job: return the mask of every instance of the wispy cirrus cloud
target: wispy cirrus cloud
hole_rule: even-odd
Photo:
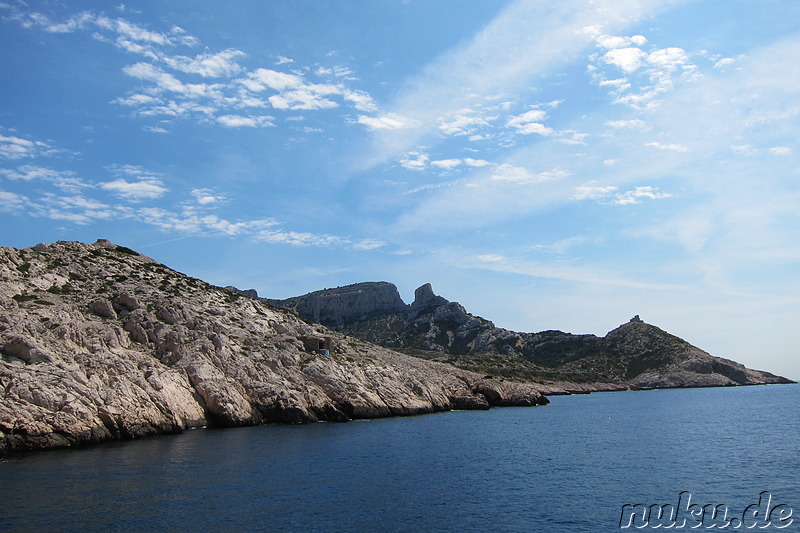
[[[580,266],[562,262],[542,262],[510,257],[499,254],[480,254],[475,257],[473,261],[461,261],[462,265],[466,264],[471,268],[475,268],[499,272],[516,274],[530,277],[545,278],[591,284],[665,291],[685,288],[681,285],[638,279],[632,275],[626,276],[615,271],[610,271],[598,266]]]
[[[372,130],[405,130],[417,128],[420,124],[417,120],[395,113],[387,113],[387,114],[375,117],[360,115],[357,120],[358,123],[366,126]]]
[[[520,0],[511,3],[470,41],[444,54],[431,63],[417,76],[410,80],[387,112],[406,118],[405,124],[417,123],[412,132],[374,128],[380,144],[370,164],[381,164],[433,137],[437,131],[451,135],[473,134],[477,141],[485,136],[473,130],[490,124],[502,117],[512,121],[510,125],[516,133],[529,134],[533,133],[548,134],[555,129],[534,118],[542,119],[541,113],[513,121],[511,109],[519,106],[512,96],[522,94],[555,64],[573,57],[592,42],[592,37],[584,28],[600,25],[608,30],[626,26],[640,18],[677,3],[679,0],[606,0],[590,3],[574,0],[550,4],[533,3]],[[498,95],[510,94],[512,98],[498,99]]]
[[[128,181],[119,177],[118,179],[100,184],[100,188],[111,192],[121,198],[134,201],[139,201],[149,199],[156,199],[161,197],[169,191],[160,180],[153,178],[147,178],[134,181]]]
[[[0,211],[22,217],[42,218],[69,224],[84,226],[112,221],[131,221],[153,227],[166,232],[188,235],[219,236],[251,239],[262,242],[295,246],[340,248],[358,251],[370,251],[382,249],[389,245],[386,241],[374,238],[355,238],[323,233],[293,231],[274,218],[236,219],[223,216],[223,212],[230,202],[230,197],[209,187],[196,187],[184,192],[171,190],[165,182],[169,178],[136,165],[124,164],[113,165],[104,169],[113,179],[91,180],[81,178],[76,172],[29,164],[8,168],[0,168],[0,182],[37,182],[36,195],[25,195],[0,188]],[[29,150],[26,156],[33,160],[46,154],[51,148],[49,144],[19,137],[26,142],[19,144]],[[167,194],[178,199],[176,203],[164,203]],[[48,148],[37,153],[36,146]]]
[[[256,115],[246,115],[248,116],[228,114],[217,117],[217,121],[224,126],[231,128],[238,128],[245,127],[254,128],[275,126],[272,116]]]
[[[11,133],[7,134],[2,133],[3,129],[0,129],[0,158],[10,160],[14,160],[32,158],[43,156],[52,156],[70,154],[67,150],[61,149],[51,145],[50,143],[39,140],[34,140]]]
[[[18,213],[24,209],[29,204],[29,200],[26,196],[0,189],[0,211],[12,213]]]
[[[274,126],[276,117],[259,113],[262,108],[283,112],[314,111],[346,106],[360,112],[374,112],[379,109],[370,94],[347,84],[357,81],[351,68],[342,65],[307,67],[297,67],[291,59],[279,55],[274,67],[293,66],[289,72],[263,67],[249,69],[242,63],[248,59],[246,52],[235,48],[195,53],[184,53],[199,46],[201,41],[175,25],[167,31],[156,31],[122,18],[114,18],[86,11],[58,22],[38,12],[9,7],[12,17],[24,27],[54,33],[86,32],[99,41],[107,42],[128,53],[139,56],[140,60],[121,68],[124,73],[140,82],[137,88],[113,100],[114,104],[129,108],[135,117],[146,118],[186,119],[233,128]],[[35,148],[25,144],[25,138],[0,139],[0,153],[6,157],[25,157],[25,152]],[[365,119],[362,123],[371,127],[396,127],[399,123],[389,117]],[[157,126],[147,125],[146,130],[161,133],[168,132],[164,124]]]
[[[110,192],[119,198],[135,202],[158,199],[164,196],[169,190],[160,178],[151,174],[140,167],[132,165],[119,165],[109,168],[113,173],[120,176],[113,180],[99,183],[99,188]]]
[[[34,165],[23,165],[14,169],[0,168],[0,175],[10,180],[32,181],[37,180],[46,181],[51,183],[57,187],[66,190],[72,190],[74,191],[91,186],[86,181],[77,177],[74,172],[68,171],[59,171],[51,168]]]
[[[258,231],[254,236],[254,240],[276,244],[285,244],[302,247],[340,247],[363,251],[367,251],[379,249],[385,247],[388,243],[382,240],[372,238],[368,239],[354,240],[348,237],[344,237],[328,234],[322,234],[305,232],[289,231],[278,228],[271,228]]]

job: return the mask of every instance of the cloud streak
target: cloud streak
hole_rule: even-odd
[[[332,67],[300,68],[293,65],[294,61],[281,56],[276,66],[293,66],[291,73],[261,66],[250,70],[241,63],[247,59],[247,53],[235,48],[186,55],[177,50],[198,48],[200,41],[177,26],[165,32],[154,31],[122,18],[112,18],[87,11],[59,22],[37,12],[24,12],[13,8],[11,17],[24,27],[56,34],[91,32],[95,39],[112,44],[123,51],[139,56],[140,60],[121,69],[125,74],[139,81],[139,87],[113,100],[114,104],[131,109],[133,117],[194,120],[209,125],[218,124],[227,128],[257,128],[275,126],[276,116],[259,113],[264,108],[283,113],[317,111],[345,106],[360,112],[375,112],[378,108],[371,95],[347,84],[353,80],[351,69],[338,65]],[[26,139],[3,135],[0,139],[0,156],[8,159],[28,157],[35,150],[46,150],[46,145],[32,146]],[[392,116],[364,117],[357,121],[371,128],[397,128],[402,123]],[[147,126],[145,130],[161,133],[168,132],[163,123],[159,126]]]
[[[379,136],[380,145],[369,164],[380,164],[440,131],[462,134],[470,127],[488,124],[489,120],[475,112],[494,100],[498,94],[516,93],[525,88],[555,64],[572,59],[592,42],[592,36],[584,30],[592,26],[601,26],[608,29],[623,27],[641,18],[681,2],[666,0],[602,0],[590,3],[574,0],[555,3],[533,3],[521,0],[512,3],[467,43],[441,56],[429,65],[416,77],[406,83],[401,95],[390,107],[389,111],[418,123],[418,127],[394,134],[390,132]],[[550,134],[551,130],[533,117],[543,118],[540,112],[531,112],[531,116],[510,124],[522,133]],[[488,111],[502,110],[502,105],[496,104]],[[462,117],[460,121],[451,117]]]

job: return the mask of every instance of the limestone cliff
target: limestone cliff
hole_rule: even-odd
[[[273,422],[339,421],[460,409],[484,409],[490,406],[542,404],[548,402],[533,386],[491,379],[447,365],[419,360],[335,332],[303,320],[291,312],[178,273],[130,249],[101,240],[93,244],[61,242],[24,249],[0,248],[0,452],[55,447],[178,431],[205,425],[237,426]],[[389,310],[405,305],[388,290],[380,297],[369,300],[374,307]],[[357,294],[340,305],[344,316],[360,317],[357,306],[365,300]],[[323,301],[315,308],[321,312],[331,307]]]
[[[361,310],[362,320],[341,320],[334,309],[331,315],[321,314],[314,317],[350,335],[392,348],[404,350],[424,358],[448,362],[466,368],[540,383],[548,393],[579,392],[625,388],[658,388],[786,383],[792,381],[766,372],[749,369],[733,361],[713,356],[683,340],[642,321],[638,316],[603,337],[580,335],[551,330],[534,333],[520,333],[498,328],[490,321],[470,314],[459,304],[435,295],[429,283],[415,291],[415,301],[405,309],[397,305],[398,312],[373,315],[369,307]],[[294,308],[303,315],[304,296],[275,304]],[[313,293],[316,298],[335,298],[336,293],[350,291],[347,287]],[[370,291],[370,284],[358,284],[360,292]],[[349,309],[349,317],[358,316],[357,310]],[[381,282],[380,291],[389,291]]]
[[[314,322],[335,328],[341,328],[349,323],[377,319],[391,314],[407,312],[408,306],[403,302],[395,285],[385,282],[372,282],[351,285],[334,290],[322,290],[310,293],[300,298],[292,298],[285,300],[265,300],[269,303],[278,304],[282,307],[292,308],[302,316]],[[246,291],[241,292],[246,295]]]

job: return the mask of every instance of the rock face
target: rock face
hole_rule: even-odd
[[[113,439],[174,432],[205,425],[235,426],[274,422],[298,423],[322,420],[339,421],[460,409],[485,409],[491,406],[547,404],[535,386],[492,379],[446,365],[413,358],[305,322],[292,313],[181,274],[129,249],[101,240],[93,244],[61,242],[24,249],[0,248],[0,452],[67,446]],[[319,298],[308,308],[320,313],[332,310],[349,319],[363,316],[358,305],[365,303],[382,312],[407,308],[390,287],[381,287],[378,296],[354,289],[347,298]],[[331,346],[327,354],[312,347]]]
[[[786,383],[793,381],[765,372],[748,369],[736,362],[712,356],[683,340],[642,321],[638,316],[603,337],[580,335],[551,330],[537,333],[520,333],[498,328],[490,321],[470,314],[459,304],[435,295],[429,283],[415,291],[415,301],[405,309],[398,305],[395,313],[373,314],[369,308],[348,310],[350,320],[342,320],[340,315],[321,312],[312,317],[347,334],[388,347],[443,354],[439,357],[422,354],[425,358],[442,360],[473,369],[487,369],[476,356],[492,360],[493,367],[514,365],[514,374],[541,382],[548,393],[579,392],[594,390],[610,390],[622,388],[659,388]],[[292,308],[305,317],[305,296],[273,303]],[[339,293],[346,294],[350,287],[314,292],[315,299],[336,298]],[[360,292],[370,291],[370,284],[358,284]],[[386,284],[381,282],[380,291],[387,291]]]
[[[310,293],[299,298],[291,298],[287,300],[265,300],[269,303],[278,304],[282,307],[292,308],[302,316],[312,321],[331,327],[340,329],[350,323],[379,319],[392,314],[407,312],[408,306],[403,302],[395,285],[385,282],[371,282],[351,285],[333,290],[323,290]]]

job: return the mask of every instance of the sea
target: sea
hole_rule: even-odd
[[[134,531],[217,532],[281,531],[316,532],[473,532],[593,532],[668,528],[701,529],[800,531],[800,384],[745,387],[614,392],[552,397],[550,406],[464,411],[365,421],[192,430],[181,434],[104,444],[83,448],[12,455],[0,460],[0,532],[129,532]]]

